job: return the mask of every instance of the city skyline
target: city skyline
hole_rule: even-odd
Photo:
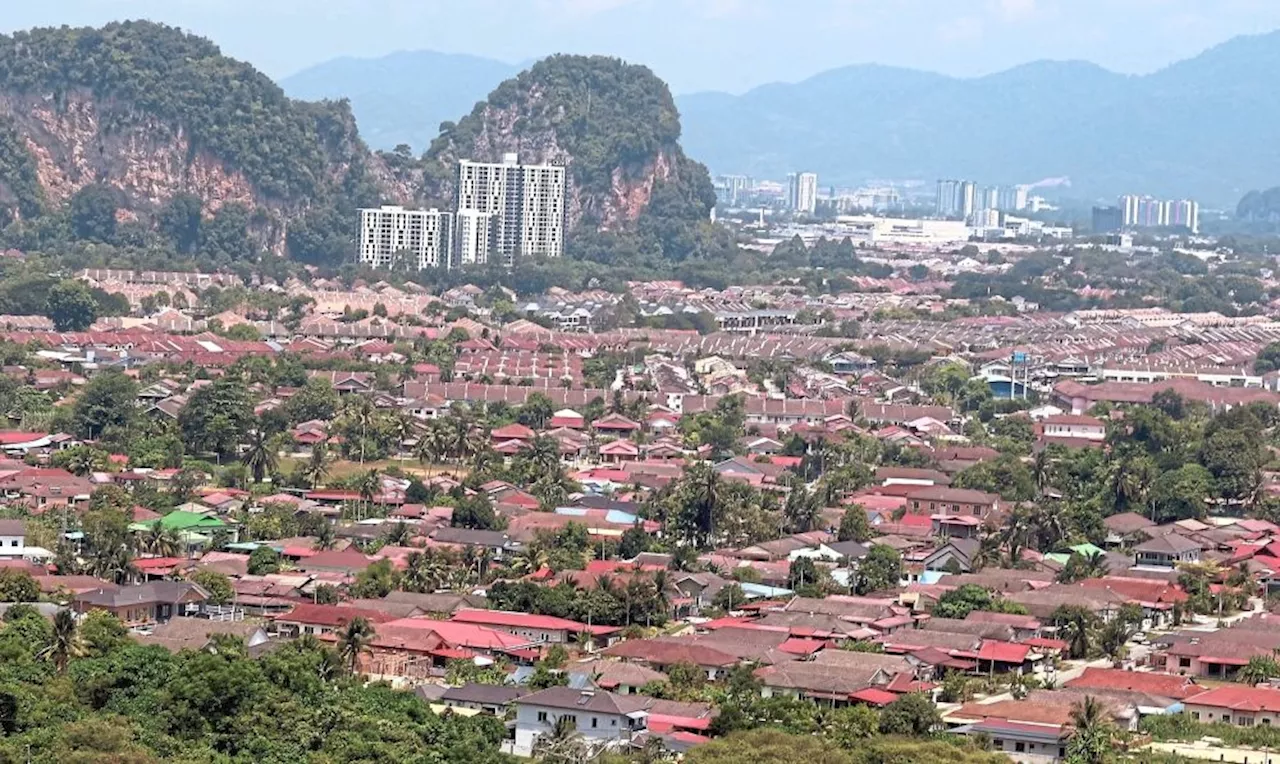
[[[965,77],[987,74],[1039,59],[1087,60],[1114,71],[1131,74],[1150,72],[1240,35],[1280,29],[1280,5],[1252,0],[1130,0],[1121,4],[1106,0],[994,0],[957,5],[943,0],[916,0],[891,6],[844,0],[818,0],[807,14],[793,14],[763,0],[716,0],[712,2],[637,0],[479,0],[464,7],[438,0],[411,3],[400,0],[330,0],[319,5],[286,0],[268,4],[231,0],[215,4],[153,0],[66,0],[58,3],[7,8],[0,31],[9,32],[34,26],[97,24],[130,18],[147,18],[180,26],[218,41],[227,53],[249,60],[277,79],[338,56],[377,57],[408,49],[477,55],[519,65],[555,52],[602,53],[649,65],[679,93],[713,90],[739,92],[771,82],[794,82],[834,68],[863,63],[916,68]],[[810,42],[795,50],[768,41],[797,36]],[[494,22],[478,26],[465,22],[478,14]],[[852,55],[845,41],[854,34],[860,42]],[[1133,25],[1142,25],[1144,35],[1128,34]]]

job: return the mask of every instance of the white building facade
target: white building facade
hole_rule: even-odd
[[[405,264],[416,269],[448,265],[452,249],[453,217],[451,213],[438,210],[406,209],[400,206],[360,209],[361,220],[359,262],[378,268],[385,268]]]

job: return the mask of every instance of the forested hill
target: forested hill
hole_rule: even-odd
[[[353,208],[395,193],[375,182],[376,162],[361,140],[346,102],[308,103],[289,99],[275,83],[249,65],[224,56],[215,44],[173,28],[148,22],[124,22],[97,28],[38,29],[0,37],[0,224],[17,220],[21,230],[7,232],[10,243],[36,249],[50,239],[120,239],[123,235],[108,218],[111,211],[134,240],[167,212],[180,228],[199,229],[198,208],[206,222],[225,211],[222,229],[249,228],[251,241],[211,242],[189,230],[179,246],[209,249],[208,256],[235,258],[265,249],[306,259],[322,260],[335,255],[342,224],[349,227]],[[97,215],[91,226],[62,214],[75,201]]]
[[[452,201],[458,159],[499,161],[505,153],[519,153],[522,162],[563,164],[568,167],[569,183],[566,204],[570,255],[606,261],[624,256],[630,260],[673,261],[733,249],[706,221],[716,200],[706,167],[686,157],[679,144],[680,118],[667,85],[646,67],[631,65],[615,58],[560,55],[549,57],[503,83],[458,122],[447,122],[420,161],[406,160],[401,182],[424,187],[424,197],[444,206]]]

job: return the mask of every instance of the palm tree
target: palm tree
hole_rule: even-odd
[[[248,432],[248,442],[246,448],[240,459],[253,475],[254,482],[260,484],[267,474],[275,471],[279,462],[279,450],[277,440],[261,429],[255,429]]]
[[[315,548],[317,551],[332,550],[336,542],[336,533],[333,527],[329,522],[325,521],[318,528],[316,537]]]
[[[385,541],[387,545],[396,546],[404,546],[408,544],[413,536],[412,528],[406,523],[401,521],[394,524],[387,532]]]
[[[50,641],[41,652],[41,656],[50,660],[54,663],[57,673],[64,673],[71,658],[81,656],[84,651],[83,641],[78,631],[78,625],[74,615],[70,610],[63,609],[57,612],[54,618]]]
[[[328,448],[326,443],[322,442],[314,444],[309,457],[301,470],[301,476],[313,491],[327,477],[329,470]]]
[[[379,493],[381,489],[381,482],[378,471],[374,469],[369,470],[360,477],[357,486],[360,496],[365,505],[366,512],[371,505],[373,500]]]
[[[375,633],[374,627],[364,616],[358,616],[351,619],[339,634],[338,641],[339,654],[350,675],[354,676],[357,671],[360,655],[364,652]]]
[[[1112,736],[1112,726],[1106,709],[1098,699],[1092,696],[1086,696],[1083,700],[1073,706],[1071,713],[1071,725],[1075,730],[1068,745],[1067,760],[1084,764],[1103,764],[1111,750]]]
[[[560,443],[555,438],[544,436],[536,436],[521,450],[520,455],[535,465],[539,473],[543,475],[559,472],[561,463],[560,454]]]
[[[433,465],[440,461],[442,452],[442,436],[440,428],[437,422],[431,422],[419,436],[414,451],[414,456],[425,469],[429,464]],[[428,479],[432,474],[428,468],[427,473]]]
[[[377,425],[378,411],[369,397],[361,395],[349,399],[342,416],[347,428],[353,431],[358,430],[359,454],[359,460],[362,465],[365,460],[366,445],[365,438],[369,430]]]
[[[1071,659],[1079,659],[1088,658],[1092,645],[1092,630],[1096,617],[1092,612],[1080,606],[1065,605],[1058,608],[1053,614],[1051,620],[1061,629],[1060,634],[1065,638],[1069,645],[1069,651]]]

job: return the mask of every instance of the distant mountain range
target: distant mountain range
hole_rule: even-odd
[[[1280,183],[1280,91],[1269,78],[1280,66],[1280,33],[1235,38],[1200,55],[1146,76],[1123,76],[1084,62],[1034,62],[992,75],[968,79],[876,65],[860,65],[829,71],[799,83],[766,85],[741,95],[702,93],[678,96],[687,153],[716,172],[779,178],[795,170],[816,170],[822,184],[854,184],[873,178],[965,178],[989,184],[1030,182],[1049,177],[1070,177],[1073,196],[1106,198],[1124,193],[1196,198],[1207,204],[1232,207],[1247,191]],[[491,60],[422,52],[368,60],[340,59],[287,78],[282,84],[295,98],[350,97],[362,134],[378,149],[407,141],[419,152],[435,137],[439,120],[456,118],[516,68]]]
[[[408,144],[419,154],[440,134],[440,124],[468,113],[499,84],[526,68],[486,58],[424,51],[395,53],[374,59],[340,58],[319,64],[283,79],[280,84],[291,97],[307,100],[346,98],[350,100],[364,139],[375,149],[391,150],[399,144]]]

